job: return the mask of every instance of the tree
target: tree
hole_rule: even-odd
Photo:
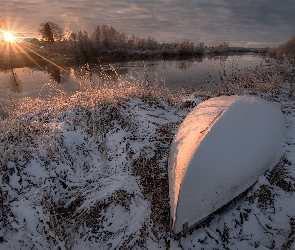
[[[38,30],[41,35],[42,35],[42,39],[43,39],[48,42],[53,43],[54,41],[53,33],[51,28],[49,24],[47,23],[45,23],[43,27],[44,28],[41,28]]]
[[[91,41],[87,32],[88,31],[81,31],[81,29],[78,33],[77,38],[79,47],[83,57],[87,61],[92,58],[93,54],[92,55],[92,51],[93,45],[92,47]]]
[[[3,19],[2,19],[0,15],[0,42],[3,42],[4,38],[3,40],[3,30],[7,29],[5,27],[5,23]]]
[[[0,30],[6,29],[5,28],[5,23],[3,19],[2,19],[0,15]]]
[[[53,43],[55,42],[53,41],[59,41],[62,39],[63,35],[63,30],[56,24],[52,22],[48,22],[44,23],[41,23],[39,28],[38,31],[42,36],[43,39],[48,42]]]
[[[293,60],[295,59],[295,36],[294,36],[285,43],[279,46],[276,50],[276,56],[275,54],[276,59],[281,60],[283,60],[285,56],[286,57]]]
[[[229,46],[225,43],[223,43],[223,45],[221,47],[222,52],[224,53],[228,53],[229,51]]]
[[[76,33],[72,32],[69,36],[68,40],[69,40],[71,44],[73,41],[74,45],[75,49],[77,46],[77,44],[78,38]]]

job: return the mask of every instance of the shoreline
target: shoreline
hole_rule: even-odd
[[[37,66],[36,63],[41,66],[45,66],[50,64],[48,60],[53,62],[57,64],[62,67],[68,67],[72,65],[83,65],[86,63],[94,64],[103,63],[111,63],[131,61],[147,60],[145,61],[154,60],[175,60],[179,61],[184,60],[189,60],[195,58],[201,58],[224,57],[238,55],[244,55],[248,54],[253,55],[266,55],[269,53],[261,52],[238,52],[216,53],[205,53],[201,55],[173,55],[165,56],[160,54],[154,53],[151,54],[147,53],[132,53],[123,57],[121,53],[109,52],[98,57],[93,58],[90,60],[86,60],[82,58],[75,58],[73,55],[72,57],[67,54],[53,53],[49,51],[41,49],[36,49],[34,50],[44,58],[42,58],[34,52],[21,53],[16,56],[9,53],[9,57],[3,53],[0,54],[0,70],[8,70],[14,68],[28,67]]]

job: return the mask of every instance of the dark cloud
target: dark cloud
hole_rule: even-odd
[[[25,1],[1,0],[2,19],[17,23],[17,27],[35,35],[40,23],[47,21],[54,21],[64,28],[69,28],[75,31],[86,30],[91,33],[96,25],[108,24],[113,26],[117,29],[126,31],[128,35],[134,34],[144,37],[151,36],[160,41],[175,41],[183,39],[189,39],[195,42],[205,42],[205,44],[217,44],[226,42],[232,45],[275,46],[286,41],[295,34],[295,0],[280,1],[276,0],[249,0],[245,1],[231,0],[184,0],[180,1],[172,0],[136,0],[104,1],[82,0],[61,1],[53,0],[29,0]]]

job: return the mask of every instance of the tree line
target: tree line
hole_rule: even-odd
[[[124,31],[117,31],[114,27],[106,25],[97,25],[92,33],[88,33],[87,31],[71,32],[66,34],[57,24],[50,22],[45,23],[41,23],[38,32],[42,37],[42,41],[48,43],[63,43],[63,48],[79,57],[88,60],[96,57],[103,56],[109,57],[110,55],[119,57],[150,56],[178,56],[203,55],[205,51],[204,43],[195,44],[189,40],[185,39],[181,41],[166,43],[160,43],[154,38],[150,36],[146,38],[142,38],[133,34],[130,38]]]
[[[293,37],[288,40],[288,41],[281,45],[276,48],[272,48],[270,51],[270,56],[281,61],[286,57],[287,58],[295,65],[295,34]]]
[[[236,52],[268,53],[269,48],[255,48],[229,47],[228,44],[224,43],[220,45],[210,46],[205,46],[204,43],[200,43],[196,44],[187,39],[175,42],[168,42],[160,43],[154,38],[150,36],[146,38],[142,38],[133,34],[129,37],[124,31],[117,31],[114,27],[106,25],[97,25],[91,34],[84,30],[76,32],[64,32],[57,23],[49,22],[45,23],[41,23],[38,31],[42,38],[42,41],[48,43],[55,44],[55,50],[62,46],[62,51],[72,55],[76,58],[81,58],[87,61],[98,58],[108,60],[112,59],[133,58],[160,57],[187,56],[195,56],[209,54]]]

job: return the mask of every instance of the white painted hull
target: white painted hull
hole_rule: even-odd
[[[225,96],[210,99],[200,104],[190,112],[181,125],[171,145],[169,160],[169,191],[172,222],[173,220],[172,230],[176,233],[183,231],[183,225],[187,223],[188,228],[199,223],[211,214],[253,185],[257,180],[271,165],[275,163],[281,153],[285,127],[283,114],[277,106],[260,98],[251,96]]]

